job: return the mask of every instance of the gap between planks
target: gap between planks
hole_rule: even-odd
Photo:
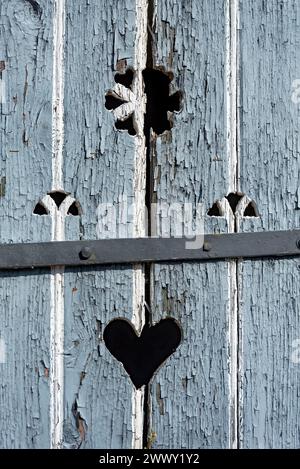
[[[148,33],[147,29],[148,13],[148,0],[136,0],[136,31],[134,61],[135,76],[133,82],[133,92],[135,95],[137,104],[135,109],[134,120],[136,132],[135,141],[134,175],[133,190],[135,195],[134,208],[133,237],[143,237],[147,234],[145,230],[146,211],[145,211],[146,189],[146,172],[147,168],[146,155],[146,140],[144,132],[144,115],[146,111],[146,97],[144,91],[144,85],[142,71],[146,68]],[[143,265],[135,265],[133,269],[133,309],[132,322],[138,332],[140,333],[145,323],[145,271]],[[132,399],[132,448],[139,449],[143,447],[144,413],[145,385],[141,389],[133,390]]]

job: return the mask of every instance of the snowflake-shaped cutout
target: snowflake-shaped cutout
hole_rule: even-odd
[[[136,130],[134,126],[133,116],[136,108],[137,103],[136,97],[131,88],[134,76],[134,73],[132,69],[128,69],[124,74],[118,73],[115,76],[116,85],[111,90],[107,92],[105,105],[106,109],[112,111],[116,122],[116,128],[120,130],[128,130],[129,135],[136,135]]]
[[[172,113],[180,111],[181,107],[182,94],[179,90],[170,95],[170,84],[173,79],[173,74],[157,69],[145,68],[142,73],[144,84],[144,94],[146,98],[146,103],[144,123],[144,132],[147,136],[151,128],[158,136],[166,130],[171,130],[172,126],[171,117]],[[127,69],[124,74],[118,73],[115,76],[116,84],[114,88],[107,92],[105,105],[107,109],[112,111],[116,120],[116,128],[120,130],[128,130],[130,135],[136,135],[135,121],[134,117],[140,110],[142,103],[137,97],[134,92],[135,76],[132,69]]]

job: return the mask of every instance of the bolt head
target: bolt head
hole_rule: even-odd
[[[92,252],[91,248],[87,247],[84,247],[80,252],[80,258],[83,260],[87,260],[92,256]]]
[[[211,250],[211,244],[208,242],[204,242],[203,247],[203,251],[207,251],[207,252]]]

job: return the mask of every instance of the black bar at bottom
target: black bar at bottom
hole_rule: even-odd
[[[4,270],[43,267],[58,265],[69,266],[77,266],[158,262],[194,261],[201,262],[234,258],[250,259],[267,257],[272,258],[300,256],[300,230],[292,230],[290,231],[282,231],[247,233],[206,235],[195,240],[189,240],[185,238],[160,238],[114,239],[83,241],[70,241],[39,243],[9,244],[0,244],[0,269]]]
[[[31,467],[44,465],[46,459],[50,464],[59,463],[65,463],[67,467],[110,467],[146,467],[150,465],[165,465],[174,467],[174,465],[184,466],[197,464],[201,468],[211,467],[213,462],[220,462],[222,466],[226,460],[229,462],[236,462],[245,460],[249,463],[271,463],[274,457],[274,462],[286,464],[288,457],[295,458],[299,457],[299,450],[226,450],[205,449],[185,450],[181,449],[165,450],[98,450],[73,450],[0,450],[0,456],[2,464],[7,462],[11,465],[18,462],[22,468],[30,463]]]

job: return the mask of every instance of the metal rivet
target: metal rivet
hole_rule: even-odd
[[[92,252],[91,248],[87,247],[85,247],[80,251],[80,255],[79,253],[81,259],[83,260],[87,260],[88,259],[92,256]]]
[[[203,247],[203,251],[210,251],[211,249],[211,244],[208,242],[204,242]]]

